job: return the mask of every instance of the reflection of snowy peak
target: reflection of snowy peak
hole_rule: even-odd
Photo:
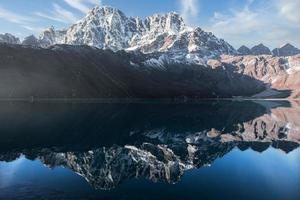
[[[219,39],[212,34],[205,32],[199,28],[191,28],[186,26],[181,16],[174,12],[168,13],[163,15],[155,14],[144,19],[128,17],[118,9],[106,6],[103,7],[97,6],[88,13],[87,16],[75,24],[65,31],[55,31],[53,27],[46,30],[42,33],[39,39],[42,47],[46,47],[50,45],[57,44],[85,45],[94,46],[103,49],[110,49],[114,51],[121,50],[139,50],[144,53],[165,52],[192,57],[187,54],[197,54],[191,56],[196,57],[213,56],[223,54],[235,54],[235,49],[223,40]]]
[[[299,120],[300,114],[300,104],[296,102],[270,101],[248,101],[246,107],[245,102],[233,101],[208,102],[204,101],[199,103],[175,104],[152,104],[142,103],[123,105],[125,104],[107,104],[107,106],[93,104],[63,105],[51,105],[45,108],[35,104],[30,109],[35,112],[24,113],[25,104],[19,105],[4,113],[10,116],[21,116],[12,121],[2,118],[7,126],[12,125],[25,132],[31,132],[32,136],[28,142],[24,143],[24,134],[20,133],[15,136],[11,130],[7,133],[5,126],[0,127],[0,160],[8,162],[15,160],[22,155],[31,160],[39,160],[47,167],[54,168],[59,166],[67,168],[80,175],[96,189],[112,189],[127,180],[135,178],[147,179],[156,182],[177,183],[187,170],[205,167],[213,165],[214,161],[227,155],[232,149],[237,148],[243,151],[249,149],[259,152],[263,152],[270,148],[279,149],[288,154],[300,146],[300,124]],[[27,127],[27,120],[36,121],[33,126]],[[47,120],[39,117],[47,113]],[[54,113],[54,109],[59,111]]]

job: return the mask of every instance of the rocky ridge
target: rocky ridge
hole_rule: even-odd
[[[19,44],[21,43],[19,38],[16,37],[11,34],[7,33],[3,34],[0,34],[0,43],[13,44]]]
[[[38,44],[34,41],[31,45],[45,48],[57,44],[82,45],[87,45],[103,49],[109,49],[115,51],[123,50],[132,51],[139,51],[146,54],[151,53],[163,53],[175,59],[178,57],[189,61],[198,62],[206,57],[214,57],[223,54],[235,54],[236,52],[234,48],[222,39],[219,39],[211,33],[205,32],[200,27],[192,28],[187,26],[181,16],[177,13],[173,12],[165,14],[155,14],[144,19],[139,18],[127,17],[121,10],[107,6],[97,6],[90,11],[83,19],[74,24],[69,28],[65,30],[55,30],[54,27],[50,27],[41,33],[38,39]],[[30,44],[29,41],[24,44]]]
[[[300,78],[300,55],[293,56],[287,57],[276,57],[269,55],[251,56],[253,55],[239,56],[232,56],[224,55],[218,60],[208,60],[207,65],[213,68],[222,67],[227,70],[231,69],[235,71],[236,73],[240,73],[254,78],[263,82],[267,84],[266,90],[261,94],[256,96],[261,98],[270,97],[268,98],[277,97],[282,97],[299,98]]]

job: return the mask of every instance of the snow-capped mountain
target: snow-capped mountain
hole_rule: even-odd
[[[199,28],[191,28],[186,25],[182,17],[178,14],[174,12],[161,15],[155,14],[144,19],[128,17],[118,9],[106,6],[97,6],[90,11],[86,16],[68,29],[64,31],[57,31],[52,27],[42,32],[39,38],[42,47],[45,47],[56,44],[85,45],[93,46],[102,49],[110,49],[114,51],[123,50],[131,51],[138,50],[146,54],[159,52],[171,54],[174,58],[182,57],[197,60],[197,58],[216,56],[223,54],[235,54],[236,52],[234,48],[222,39],[219,39],[211,33],[206,32]]]
[[[22,45],[32,46],[34,47],[38,47],[40,46],[40,42],[34,35],[30,35],[30,36],[25,37],[23,41],[22,40]]]
[[[3,34],[0,34],[0,43],[15,44],[20,44],[20,39],[16,37],[11,34],[7,33]]]
[[[300,49],[299,49],[288,43],[283,46],[279,48],[277,48],[272,51],[273,55],[278,56],[291,56],[295,55],[300,54]]]
[[[54,30],[56,29],[52,26],[42,32],[39,37],[40,46],[43,47],[48,47],[54,44],[63,43],[64,43],[64,39],[66,32],[66,30]]]

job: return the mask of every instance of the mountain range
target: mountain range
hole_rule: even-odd
[[[182,17],[174,12],[163,14],[155,14],[144,19],[128,17],[118,9],[107,6],[96,6],[84,18],[65,30],[56,30],[51,27],[42,32],[38,38],[33,35],[26,37],[21,43],[19,39],[9,34],[0,35],[0,41],[7,44],[0,45],[0,55],[2,59],[0,81],[4,89],[0,93],[1,98],[27,98],[31,97],[44,98],[147,98],[151,97],[160,98],[174,98],[178,97],[205,98],[230,97],[239,96],[261,98],[300,98],[300,57],[298,49],[289,44],[272,51],[261,43],[251,49],[244,46],[236,50],[227,42],[198,27],[192,28],[186,25]]]
[[[237,50],[239,55],[271,55],[279,57],[283,57],[292,56],[300,54],[300,49],[299,49],[288,43],[279,48],[275,48],[275,49],[271,51],[270,49],[263,44],[262,43],[260,44],[255,46],[251,48],[251,49],[244,45],[243,45]]]
[[[114,51],[123,50],[139,50],[144,53],[165,52],[185,52],[186,56],[190,54],[200,57],[224,54],[259,55],[291,56],[300,54],[300,50],[288,43],[285,45],[272,51],[262,43],[250,49],[243,44],[237,51],[228,43],[221,39],[219,39],[211,33],[203,31],[200,27],[193,28],[186,25],[183,19],[178,13],[174,12],[163,14],[155,14],[144,19],[137,17],[128,17],[121,11],[115,8],[107,6],[96,6],[81,20],[64,30],[56,30],[53,26],[46,29],[36,38],[33,34],[23,39],[22,44],[27,45],[37,46],[45,48],[57,44],[84,45],[93,46],[102,49],[110,49]],[[0,36],[0,43],[19,44],[22,42],[13,35],[7,33]]]

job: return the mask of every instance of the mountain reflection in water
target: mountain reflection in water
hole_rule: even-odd
[[[1,165],[8,163],[13,163],[19,159],[38,160],[51,169],[62,167],[69,169],[83,177],[96,190],[113,190],[123,183],[136,178],[149,180],[153,182],[178,183],[187,171],[213,165],[214,161],[223,157],[236,148],[242,151],[249,149],[259,152],[264,152],[271,148],[280,150],[288,154],[300,146],[300,102],[273,101],[203,101],[196,103],[134,103],[130,104],[120,103],[42,103],[0,102],[0,119],[1,123],[0,132],[0,191],[1,189]]]

